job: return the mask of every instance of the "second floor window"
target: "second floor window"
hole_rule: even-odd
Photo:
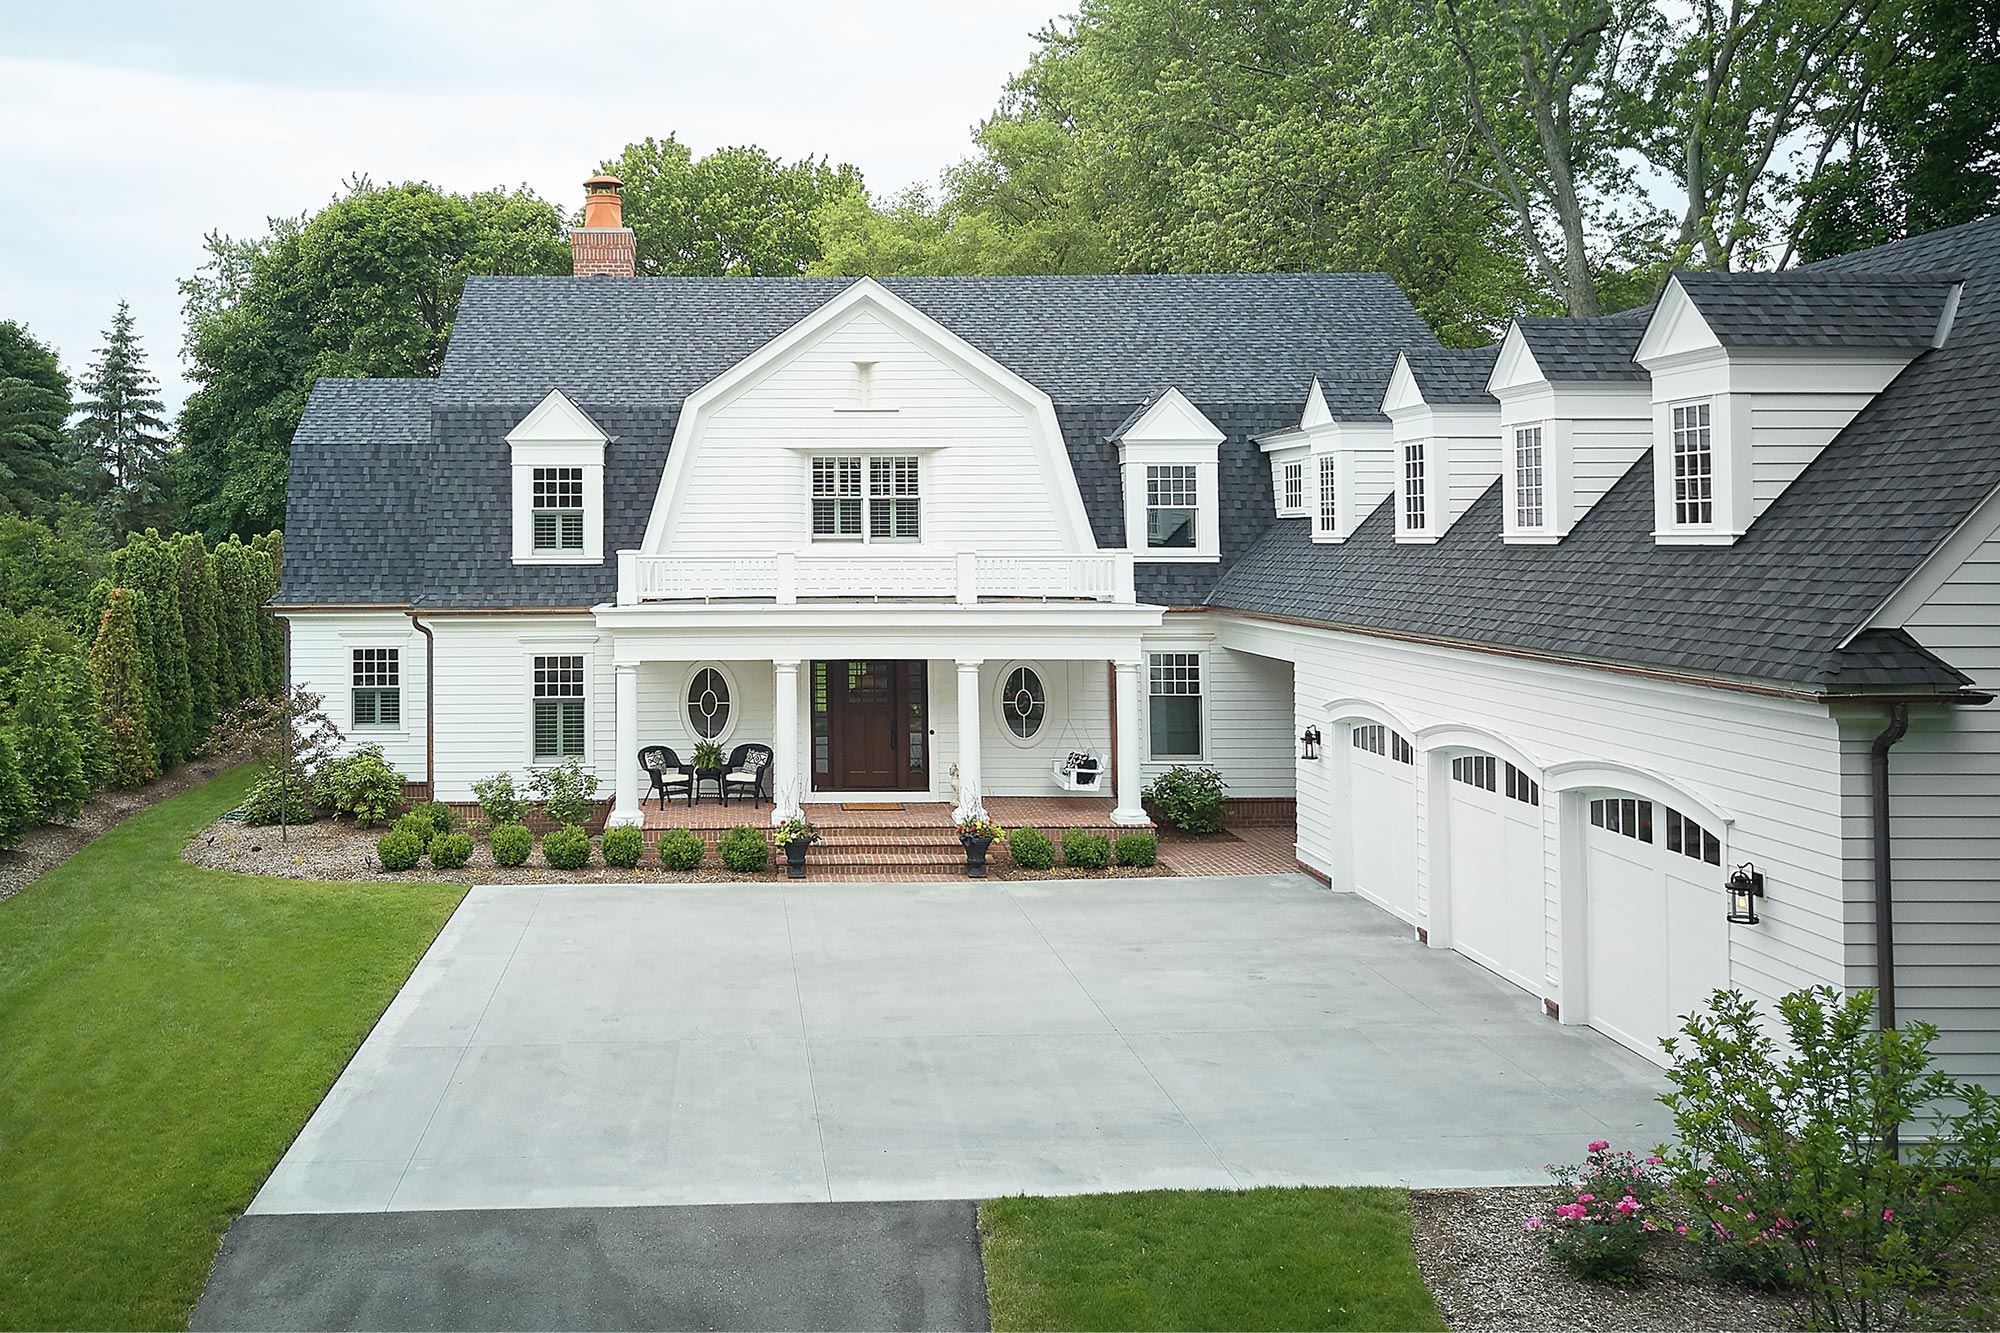
[[[1544,471],[1543,428],[1538,425],[1515,429],[1514,435],[1514,468],[1516,525],[1522,528],[1540,528],[1544,522]]]
[[[1147,547],[1153,549],[1193,549],[1197,543],[1197,469],[1193,464],[1147,465],[1146,487]]]
[[[1672,444],[1675,524],[1697,526],[1712,523],[1714,518],[1711,406],[1706,400],[1672,407]]]
[[[584,483],[582,467],[535,467],[532,478],[532,500],[533,548],[537,553],[579,551],[584,548]]]
[[[1305,508],[1305,464],[1300,461],[1284,463],[1282,474],[1283,488],[1282,504],[1285,511],[1295,513]]]
[[[1403,515],[1405,530],[1422,532],[1427,523],[1426,467],[1425,448],[1423,441],[1412,441],[1403,446]]]
[[[815,457],[811,461],[811,528],[813,540],[916,541],[921,536],[921,467],[918,455],[853,456],[836,455]]]
[[[1318,522],[1321,530],[1328,533],[1336,532],[1339,526],[1338,493],[1338,460],[1334,455],[1326,454],[1320,456],[1318,466],[1318,480],[1319,486],[1318,507],[1319,511]]]

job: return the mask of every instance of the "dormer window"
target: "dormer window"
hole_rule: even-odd
[[[1146,467],[1146,542],[1148,549],[1191,550],[1197,545],[1198,485],[1196,466],[1187,464],[1154,464]]]
[[[1516,526],[1525,529],[1540,529],[1545,523],[1544,481],[1545,477],[1544,430],[1541,424],[1516,428],[1513,435],[1514,502]]]
[[[1406,442],[1403,448],[1402,509],[1405,530],[1412,532],[1420,532],[1426,529],[1428,514],[1426,480],[1426,446],[1424,440]]]
[[[1305,465],[1303,461],[1292,461],[1284,464],[1282,471],[1282,508],[1286,513],[1297,514],[1305,509]]]
[[[1714,466],[1712,432],[1711,402],[1703,401],[1673,405],[1671,432],[1675,524],[1682,526],[1707,526],[1714,522]]]
[[[1330,534],[1337,532],[1339,527],[1339,458],[1332,454],[1321,454],[1318,459],[1318,506],[1317,527],[1320,532]]]
[[[537,467],[533,469],[532,550],[538,554],[553,554],[582,551],[584,546],[584,471],[582,467]]]

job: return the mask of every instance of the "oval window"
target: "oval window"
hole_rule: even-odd
[[[1040,731],[1046,718],[1046,696],[1043,682],[1033,669],[1019,666],[1009,674],[1004,687],[1002,703],[1006,723],[1013,735],[1021,739],[1030,739]]]
[[[687,704],[690,729],[695,736],[705,740],[712,740],[720,736],[727,727],[731,705],[728,682],[721,672],[710,666],[696,672],[690,683]]]

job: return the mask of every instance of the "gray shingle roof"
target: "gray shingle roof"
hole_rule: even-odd
[[[395,446],[419,446],[428,438],[430,405],[437,382],[433,379],[319,379],[315,384],[294,437],[294,444],[321,445],[349,445],[359,443]]]
[[[1323,398],[1334,422],[1387,424],[1389,419],[1380,408],[1394,364],[1393,353],[1386,365],[1368,367],[1367,372],[1358,374],[1352,369],[1322,371],[1318,376]],[[1306,400],[1303,392],[1300,396],[1301,404]],[[1299,414],[1294,412],[1294,425]]]
[[[1303,522],[1280,523],[1226,572],[1210,605],[1598,660],[1844,689],[1890,670],[1889,664],[1839,655],[1840,646],[2000,482],[2000,220],[1989,219],[1814,266],[1816,285],[1828,289],[1836,274],[1964,273],[1965,291],[1948,343],[1919,357],[1841,433],[1733,546],[1659,547],[1651,538],[1651,456],[1642,457],[1559,545],[1540,547],[1502,543],[1498,482],[1433,546],[1397,546],[1386,501],[1344,545],[1314,545]]]
[[[288,521],[281,601],[320,603],[401,603],[406,601],[421,552],[425,446],[431,427],[430,397],[434,379],[322,380],[314,386],[293,442],[288,485]]]
[[[1523,318],[1514,321],[1543,375],[1552,382],[1630,380],[1646,380],[1647,372],[1633,360],[1653,307],[1649,306],[1611,316],[1588,319]]]
[[[1434,405],[1493,404],[1497,402],[1486,389],[1497,358],[1499,344],[1475,349],[1416,349],[1405,354],[1413,377],[1426,403]]]
[[[1677,273],[1674,277],[1724,347],[1835,347],[1913,349],[1931,347],[1956,279],[1913,271],[1829,272],[1816,268],[1775,273]]]

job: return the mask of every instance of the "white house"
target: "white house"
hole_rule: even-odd
[[[1561,1022],[1593,1025],[1645,1054],[1714,985],[1768,997],[1804,984],[1875,985],[1890,957],[1898,1016],[1936,1021],[1954,1071],[2000,1085],[2000,726],[1985,694],[2000,677],[2000,222],[1979,223],[1779,275],[1677,275],[1655,308],[1599,320],[1518,320],[1494,348],[1444,350],[1388,278],[1353,274],[922,279],[639,279],[601,180],[574,277],[472,279],[436,380],[320,381],[294,441],[283,604],[295,678],[327,694],[337,723],[452,800],[485,775],[578,758],[611,792],[614,823],[642,818],[641,746],[768,743],[774,815],[819,801],[1108,795],[1114,822],[1144,822],[1140,786],[1172,763],[1214,766],[1237,798],[1297,799],[1299,864],[1510,980]],[[1103,758],[1102,785],[1076,792],[1058,776],[1076,752]],[[1754,924],[1728,920],[1730,879],[1759,885]]]

